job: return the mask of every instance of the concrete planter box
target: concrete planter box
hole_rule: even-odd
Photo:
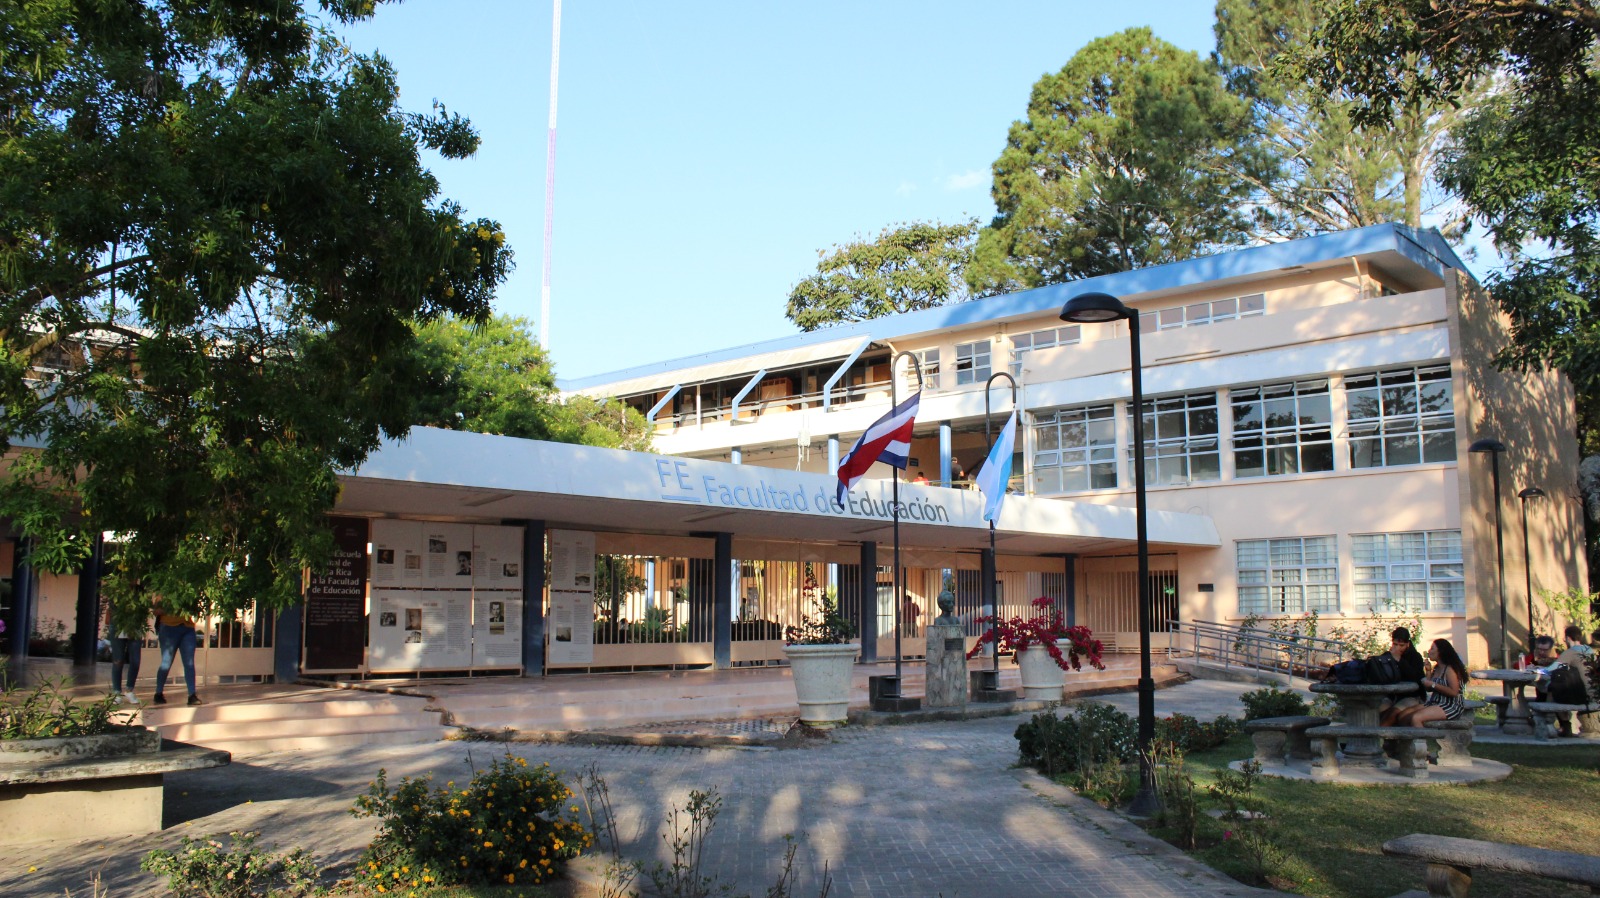
[[[1024,699],[1060,702],[1063,698],[1063,692],[1066,681],[1066,673],[1043,647],[1034,647],[1016,652],[1016,660],[1020,669]]]
[[[860,648],[858,644],[836,645],[788,645],[783,649],[790,662],[800,708],[800,720],[809,726],[828,727],[840,725],[846,720],[849,706],[852,669]]]
[[[0,766],[9,769],[44,763],[59,763],[65,761],[87,761],[128,756],[148,752],[159,752],[162,740],[155,730],[141,727],[120,727],[110,732],[98,735],[17,740],[0,740]]]
[[[165,746],[156,731],[142,727],[125,727],[109,733],[93,736],[0,741],[0,846],[47,841],[72,841],[156,832],[162,828],[163,780],[166,772],[222,766],[231,761],[228,752],[176,744]]]

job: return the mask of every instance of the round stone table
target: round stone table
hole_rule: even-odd
[[[1380,712],[1388,700],[1421,693],[1420,687],[1413,681],[1391,684],[1364,684],[1318,683],[1310,687],[1312,692],[1333,696],[1340,704],[1342,718],[1352,727],[1379,727]],[[1374,737],[1353,737],[1344,741],[1344,764],[1369,767],[1387,767],[1389,758],[1383,753],[1382,740]]]
[[[1501,731],[1509,735],[1531,735],[1533,731],[1531,712],[1528,708],[1524,694],[1524,688],[1538,681],[1538,672],[1533,670],[1488,669],[1469,671],[1471,679],[1499,681],[1502,685],[1503,694],[1510,698],[1503,721],[1500,727]]]

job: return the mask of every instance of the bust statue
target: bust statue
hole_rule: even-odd
[[[952,625],[959,626],[961,622],[954,616],[955,598],[951,591],[947,589],[940,592],[937,598],[937,604],[941,614],[934,620],[933,625]]]

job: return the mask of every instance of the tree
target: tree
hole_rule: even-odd
[[[797,283],[789,297],[786,316],[804,331],[956,303],[970,298],[964,275],[971,261],[977,225],[976,220],[950,225],[928,222],[915,222],[882,231],[874,241],[857,240],[835,248],[821,258],[815,274]]]
[[[0,512],[33,541],[32,562],[48,570],[72,570],[87,553],[94,534],[114,530],[120,538],[107,589],[126,600],[136,583],[179,610],[297,602],[302,569],[322,563],[332,549],[324,518],[338,496],[337,470],[358,464],[386,436],[402,435],[422,383],[414,360],[412,323],[448,314],[481,319],[512,260],[494,221],[468,221],[419,161],[422,146],[454,159],[474,153],[478,138],[467,121],[439,106],[426,115],[399,109],[394,71],[381,57],[355,55],[318,27],[299,5],[220,0],[203,4],[121,0],[110,3],[10,3],[0,13],[0,390],[0,442],[12,460],[0,490]],[[346,23],[372,15],[372,0],[320,0],[327,15]]]
[[[998,213],[980,235],[969,282],[982,293],[1061,282],[1189,258],[1248,240],[1252,229],[1243,211],[1251,191],[1238,172],[1269,164],[1249,142],[1249,108],[1225,90],[1220,78],[1198,56],[1155,38],[1148,28],[1135,28],[1093,41],[1077,53],[1060,72],[1042,77],[1032,90],[1026,119],[1012,124],[1005,149],[995,164],[992,193]]]
[[[627,449],[649,449],[650,429],[640,413],[623,403],[601,403],[586,397],[560,397],[546,351],[536,343],[530,321],[520,318],[497,314],[480,323],[447,317],[418,325],[416,361],[427,386],[417,397],[411,423],[449,429]]]
[[[1268,177],[1253,182],[1265,212],[1260,225],[1263,232],[1289,238],[1398,220],[1419,228],[1424,210],[1424,185],[1429,181],[1441,138],[1458,114],[1457,106],[1436,99],[1402,111],[1382,127],[1362,127],[1350,120],[1350,97],[1342,92],[1324,96],[1302,78],[1272,63],[1301,47],[1321,23],[1325,4],[1312,0],[1218,0],[1215,30],[1218,45],[1213,58],[1231,92],[1250,104],[1256,138],[1278,163],[1267,171]],[[1463,104],[1481,90],[1464,91]]]

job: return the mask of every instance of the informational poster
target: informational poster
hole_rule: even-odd
[[[521,667],[522,661],[522,527],[379,520],[372,523],[372,605],[368,630],[368,670],[379,672]]]
[[[320,672],[360,670],[364,649],[363,625],[366,602],[368,521],[360,518],[329,518],[335,544],[334,556],[325,570],[309,573],[305,587],[304,670]]]
[[[553,665],[580,665],[593,663],[594,629],[594,601],[595,542],[593,532],[552,530],[549,534],[551,576],[550,593],[550,619],[547,624],[549,639],[547,661]]]
[[[423,526],[422,522],[381,519],[372,522],[371,539],[373,548],[372,581],[375,587],[420,588],[423,584],[423,558],[421,533]]]

